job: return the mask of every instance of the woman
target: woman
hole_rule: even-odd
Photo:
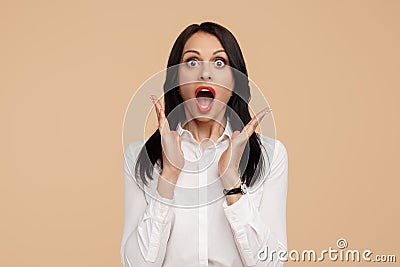
[[[169,57],[167,75],[164,87],[165,110],[155,95],[150,97],[154,104],[158,120],[158,128],[148,140],[131,143],[125,150],[124,170],[125,188],[125,216],[121,250],[121,262],[127,266],[281,266],[287,250],[286,229],[286,202],[288,171],[288,156],[284,145],[278,140],[256,133],[255,129],[261,120],[271,109],[265,108],[252,118],[249,112],[250,91],[245,62],[237,41],[229,30],[212,22],[189,25],[179,36],[175,42]]]

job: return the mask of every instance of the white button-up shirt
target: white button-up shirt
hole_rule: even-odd
[[[233,132],[228,119],[224,132],[214,144],[203,150],[190,131],[183,129],[179,123],[176,130],[182,137],[182,149],[184,153],[186,172],[182,171],[177,182],[172,200],[160,196],[156,188],[160,169],[154,168],[154,179],[143,189],[137,184],[133,169],[139,152],[145,141],[139,141],[129,144],[125,150],[123,167],[124,183],[124,226],[121,245],[121,262],[126,266],[196,267],[201,266],[217,267],[266,266],[283,266],[284,260],[279,258],[287,256],[286,217],[286,201],[288,181],[288,155],[285,147],[279,140],[261,135],[261,141],[264,147],[265,170],[264,175],[254,186],[248,188],[248,193],[241,196],[239,200],[228,207],[223,191],[222,184],[218,176],[218,160],[227,147]]]

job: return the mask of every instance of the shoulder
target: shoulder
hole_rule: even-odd
[[[147,140],[138,140],[130,143],[124,148],[124,153],[125,157],[132,158],[136,157],[139,153],[141,149],[144,145],[146,141]]]
[[[138,158],[140,152],[142,148],[145,144],[145,140],[138,140],[130,143],[124,148],[123,155],[123,160],[125,168],[131,170],[132,175],[135,171],[135,168],[136,162]]]
[[[142,147],[144,146],[145,142],[144,140],[138,140],[140,141],[135,141],[130,143],[124,148],[123,155],[123,168],[126,180],[132,182],[130,181],[135,181],[136,185],[139,182],[135,175],[135,167],[138,156]],[[129,179],[127,178],[130,177]]]
[[[286,147],[283,142],[275,138],[273,138],[263,135],[259,135],[262,146],[263,156],[264,154],[265,170],[266,180],[281,179],[287,179],[285,174],[287,174],[288,166],[288,153]]]
[[[268,153],[269,158],[273,160],[271,161],[274,162],[282,160],[282,158],[288,158],[288,153],[285,145],[279,140],[275,138],[273,138],[260,134],[259,136],[262,144],[265,150],[264,152]]]

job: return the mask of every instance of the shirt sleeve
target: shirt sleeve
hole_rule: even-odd
[[[168,240],[170,233],[173,216],[173,209],[170,205],[174,200],[161,197],[156,190],[153,194],[146,199],[144,190],[138,184],[134,177],[134,169],[131,167],[135,165],[137,156],[142,146],[143,142],[136,142],[129,145],[124,152],[123,172],[124,180],[124,226],[120,251],[121,259],[121,263],[125,266],[161,266],[164,259]]]
[[[233,232],[235,240],[243,262],[247,266],[266,266],[270,267],[275,266],[283,266],[287,256],[286,216],[286,204],[288,181],[288,156],[285,146],[278,140],[276,140],[276,146],[270,174],[265,181],[262,188],[263,195],[258,209],[253,200],[248,193],[243,195],[232,205],[228,206],[226,199],[223,203],[224,212]]]

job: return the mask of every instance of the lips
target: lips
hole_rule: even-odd
[[[208,112],[211,108],[213,104],[215,97],[216,94],[214,89],[210,86],[200,86],[195,90],[196,102],[198,109],[203,113],[204,113]]]

